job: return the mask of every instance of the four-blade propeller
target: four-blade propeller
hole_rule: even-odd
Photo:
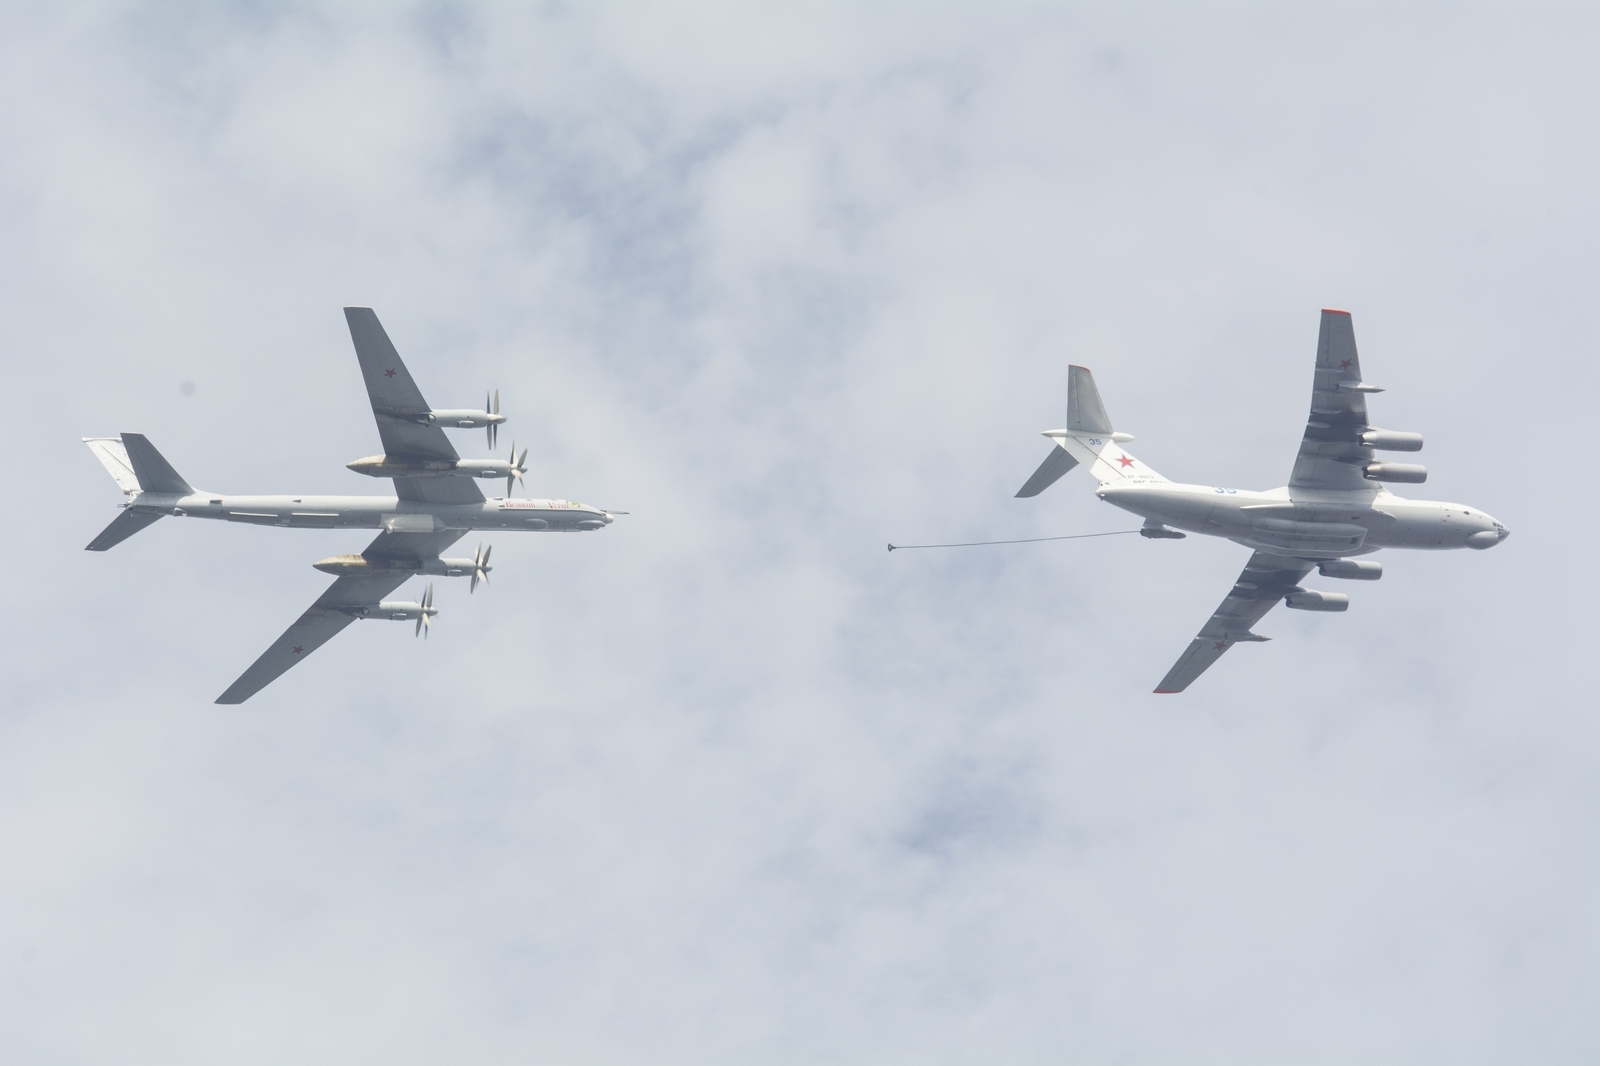
[[[431,631],[431,617],[439,612],[432,606],[433,598],[433,585],[431,581],[420,604],[414,636],[423,634],[425,630]]]
[[[473,569],[469,589],[469,594],[473,593],[480,580],[487,586],[488,582],[488,574],[492,568],[489,564],[490,553],[492,552],[492,545],[486,549],[481,546],[474,552]]]
[[[525,464],[529,449],[524,448],[519,458],[516,451],[514,442],[510,454],[506,493],[507,499],[512,495],[513,481],[520,484],[526,471]]]
[[[492,395],[492,407],[490,401],[490,394],[486,392],[485,412],[491,416],[486,427],[488,447],[491,451],[497,447],[497,431],[499,422],[504,420],[499,418],[499,392],[497,388]]]

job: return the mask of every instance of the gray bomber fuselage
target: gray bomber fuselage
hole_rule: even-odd
[[[199,492],[183,495],[142,492],[128,506],[131,511],[292,528],[370,528],[401,532],[429,532],[447,529],[582,532],[603,528],[613,518],[602,510],[573,501],[495,498],[471,504],[448,504],[400,500],[394,496],[337,496],[233,495]]]
[[[1383,548],[1446,549],[1491,547],[1508,535],[1505,527],[1483,511],[1452,502],[1407,500],[1376,486],[1369,492],[1308,493],[1281,488],[1263,492],[1165,482],[1140,485],[1101,485],[1097,497],[1130,512],[1177,529],[1230,539],[1254,549],[1328,558],[1369,553]]]

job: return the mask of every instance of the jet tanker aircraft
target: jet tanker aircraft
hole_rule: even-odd
[[[1088,368],[1070,366],[1067,428],[1044,433],[1057,444],[1016,496],[1034,497],[1081,462],[1098,481],[1097,497],[1146,519],[1140,534],[1153,539],[1179,539],[1189,532],[1228,538],[1254,551],[1229,594],[1156,688],[1157,693],[1180,693],[1236,643],[1267,641],[1251,628],[1280,601],[1293,610],[1344,612],[1350,603],[1345,594],[1303,588],[1300,583],[1314,569],[1329,579],[1378,580],[1383,564],[1362,557],[1383,548],[1425,549],[1490,548],[1509,537],[1508,528],[1481,510],[1455,503],[1409,500],[1389,492],[1384,483],[1421,483],[1427,478],[1424,466],[1378,460],[1377,451],[1414,452],[1423,448],[1422,435],[1375,428],[1368,421],[1366,395],[1383,391],[1363,380],[1349,312],[1323,310],[1310,414],[1288,486],[1263,492],[1171,483],[1121,447],[1132,436],[1114,431]]]
[[[215,702],[241,704],[360,617],[416,622],[414,633],[423,634],[436,614],[431,583],[419,601],[384,599],[414,574],[470,577],[470,592],[488,576],[490,551],[481,548],[470,558],[444,558],[440,554],[472,530],[577,532],[602,529],[614,520],[609,512],[573,501],[511,498],[512,486],[525,474],[526,449],[503,460],[461,460],[442,428],[483,428],[492,449],[501,423],[497,393],[483,410],[434,410],[425,400],[371,308],[348,307],[345,313],[385,453],[346,464],[350,469],[369,476],[394,478],[394,496],[235,496],[197,490],[187,483],[142,434],[124,433],[119,437],[84,439],[127,496],[123,511],[86,549],[103,552],[167,515],[296,528],[371,528],[383,531],[359,554],[334,555],[312,565],[338,578]],[[506,496],[486,499],[473,478],[506,479]]]

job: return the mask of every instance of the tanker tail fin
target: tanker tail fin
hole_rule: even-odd
[[[1120,443],[1134,439],[1131,435],[1114,431],[1091,373],[1086,367],[1071,365],[1069,369],[1067,428],[1044,433],[1058,445],[1018,493],[1018,497],[1036,496],[1080,463],[1086,465],[1100,484],[1165,483],[1166,479],[1127,453]]]

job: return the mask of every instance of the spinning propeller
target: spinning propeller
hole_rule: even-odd
[[[469,594],[475,591],[477,583],[481,580],[487,587],[488,581],[488,572],[493,569],[489,564],[490,553],[492,552],[492,545],[485,549],[480,545],[475,552],[473,563],[473,571],[469,588]]]
[[[529,449],[523,449],[519,459],[514,442],[509,459],[509,471],[507,477],[507,486],[506,493],[507,499],[511,496],[513,481],[520,484],[526,471],[525,464]]]
[[[431,631],[431,616],[436,615],[438,611],[432,606],[433,598],[433,584],[430,582],[420,605],[414,636],[423,634],[424,630]]]
[[[485,412],[490,415],[486,428],[488,447],[491,451],[497,447],[497,431],[499,422],[504,419],[497,419],[499,412],[499,393],[497,389],[493,393],[493,401],[491,407],[490,394],[486,392]]]

